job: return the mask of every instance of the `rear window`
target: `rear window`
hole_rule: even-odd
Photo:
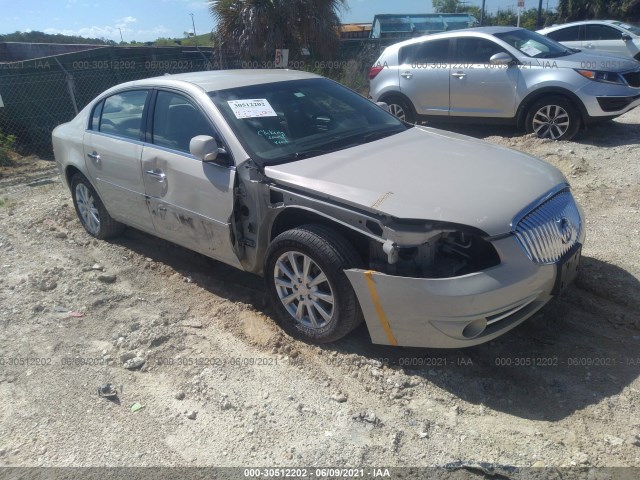
[[[410,64],[419,63],[423,64],[430,63],[447,63],[448,59],[449,39],[444,39],[442,40],[437,40],[427,41],[406,46],[400,49],[399,56],[400,64]]]

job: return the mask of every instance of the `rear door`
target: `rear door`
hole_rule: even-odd
[[[556,30],[547,34],[546,36],[570,48],[574,48],[579,49],[583,48],[583,44],[585,27],[584,25],[574,25]]]
[[[121,92],[106,98],[94,108],[91,124],[84,135],[84,151],[87,168],[91,180],[111,216],[126,223],[148,231],[153,231],[153,226],[145,198],[143,181],[141,171],[141,157],[143,149],[142,135],[145,106],[150,94],[149,89],[135,89]]]
[[[416,111],[420,115],[448,115],[449,109],[449,71],[448,54],[450,39],[441,39],[439,40],[429,40],[401,48],[399,52],[399,77],[400,91],[406,95],[412,102]]]
[[[495,54],[503,52],[508,53],[505,49],[496,43],[487,39],[478,37],[460,37],[455,40],[454,52],[451,57],[450,84],[450,116],[496,117],[501,118],[510,118],[515,116],[516,94],[516,89],[521,73],[520,69],[516,67],[496,66],[490,64],[490,58]]]
[[[190,139],[198,135],[209,135],[221,141],[211,122],[196,102],[179,92],[168,90],[158,90],[152,101],[150,139],[142,154],[142,167],[145,191],[148,198],[151,215],[157,234],[180,245],[236,266],[241,266],[234,251],[231,235],[231,221],[234,199],[235,168],[202,161],[192,156],[189,151]]]

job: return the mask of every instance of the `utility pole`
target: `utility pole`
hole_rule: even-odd
[[[483,26],[484,24],[485,6],[485,4],[486,0],[482,0],[482,3],[480,15],[480,25]]]
[[[542,26],[542,8],[543,0],[539,0],[539,5],[537,19],[537,27],[539,30]]]
[[[121,29],[119,26],[118,29],[120,33],[121,38],[121,42],[124,43],[124,42]]]
[[[196,46],[198,46],[198,42],[195,28],[194,15],[193,13],[188,14],[191,16],[192,22],[194,39],[196,44]]]

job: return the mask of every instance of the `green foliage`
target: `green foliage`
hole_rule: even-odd
[[[303,46],[309,48],[313,55],[329,58],[336,49],[338,42],[337,28],[340,23],[338,10],[347,6],[347,0],[209,0],[210,11],[217,24],[217,36],[225,46],[238,52],[242,60],[261,60],[273,58],[275,49],[286,48],[298,53]]]
[[[12,135],[4,135],[0,130],[0,166],[5,166],[11,164],[12,162],[9,154],[15,145],[16,137]]]
[[[86,38],[78,36],[71,36],[59,34],[48,34],[38,31],[23,32],[17,31],[16,32],[7,34],[0,35],[0,42],[15,42],[38,43],[78,44],[114,45],[116,43],[110,40],[93,38]]]
[[[432,5],[435,13],[456,13],[465,12],[464,7],[459,0],[433,0]]]
[[[622,19],[628,16],[632,15],[632,9],[637,10],[638,2],[634,0],[559,0],[558,7],[558,13],[560,21],[574,21],[590,19]]]

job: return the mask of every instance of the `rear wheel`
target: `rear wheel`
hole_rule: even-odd
[[[401,120],[405,121],[409,123],[416,123],[416,115],[410,103],[401,97],[393,96],[394,97],[389,97],[384,100],[388,105],[389,109],[389,112]]]
[[[344,272],[345,269],[360,266],[361,261],[355,249],[336,230],[320,225],[305,225],[285,232],[277,236],[269,247],[265,259],[264,274],[272,305],[277,315],[277,320],[281,327],[290,334],[310,342],[323,343],[335,341],[345,336],[361,323],[362,315],[356,296]]]
[[[124,225],[112,219],[104,206],[97,193],[89,181],[83,175],[78,173],[72,178],[71,185],[71,189],[74,206],[77,214],[85,230],[91,235],[99,239],[106,239],[117,235],[122,232]]]
[[[575,106],[566,98],[559,96],[549,96],[541,99],[535,102],[530,106],[526,119],[526,127],[527,133],[534,133],[540,138],[546,138],[554,140],[569,140],[575,136],[579,130],[581,123],[580,116]]]

